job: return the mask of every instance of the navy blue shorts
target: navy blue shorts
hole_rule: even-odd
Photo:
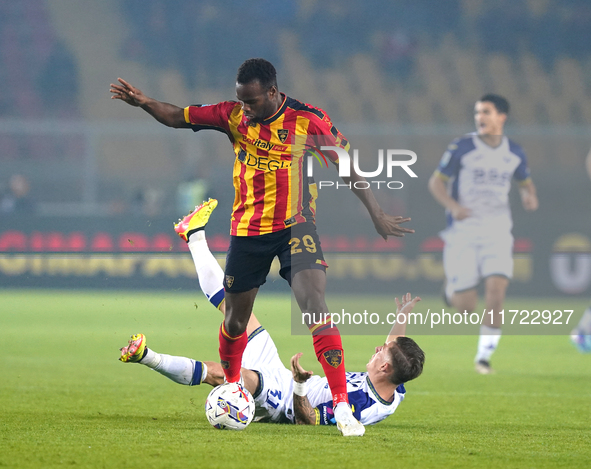
[[[303,270],[312,269],[326,270],[327,265],[324,258],[316,228],[313,223],[302,223],[278,232],[255,236],[231,236],[230,246],[227,255],[224,282],[225,291],[232,293],[244,292],[259,287],[264,284],[274,258],[278,257],[280,264],[280,274],[291,285],[292,276]]]

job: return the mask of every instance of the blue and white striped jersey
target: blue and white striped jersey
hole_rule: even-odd
[[[378,395],[369,379],[367,372],[346,372],[347,391],[354,415],[363,425],[374,424],[384,419],[393,413],[405,397],[405,389],[403,385],[397,387],[391,402],[386,401]],[[319,424],[324,425],[335,424],[332,397],[326,377],[313,376],[308,382],[308,398],[312,407],[317,408],[319,413]]]
[[[250,335],[242,360],[242,367],[256,371],[260,381],[259,387],[254,394],[256,408],[255,421],[282,423],[294,423],[293,396],[293,383],[292,372],[283,365],[278,355],[275,345],[267,331],[260,327]],[[346,372],[348,398],[355,416],[363,425],[374,424],[384,419],[393,413],[404,398],[406,392],[403,384],[398,386],[392,396],[379,396],[371,382],[367,372]],[[333,398],[326,378],[314,374],[307,382],[307,397],[312,407],[316,409],[316,423],[322,425],[335,424],[333,409]]]

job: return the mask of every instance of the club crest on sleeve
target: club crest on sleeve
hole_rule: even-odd
[[[287,129],[279,129],[277,132],[279,140],[284,144],[287,139],[289,134],[289,130]]]
[[[234,280],[234,276],[226,275],[225,278],[227,287],[230,288],[232,287]]]
[[[328,351],[323,353],[323,356],[327,363],[335,368],[338,368],[341,364],[343,360],[342,351],[343,350],[330,350]]]

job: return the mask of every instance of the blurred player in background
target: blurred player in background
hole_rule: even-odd
[[[245,387],[254,396],[256,406],[255,421],[317,425],[328,425],[335,424],[333,401],[327,380],[303,369],[299,363],[301,353],[294,355],[291,360],[291,371],[284,366],[280,359],[275,345],[269,334],[252,313],[247,326],[248,342],[242,357],[241,372]],[[366,366],[367,372],[346,372],[348,398],[354,410],[354,416],[364,425],[377,423],[392,414],[405,397],[404,383],[416,378],[422,373],[425,358],[422,350],[412,339],[405,337],[406,319],[394,325],[384,344],[377,347]],[[120,361],[140,363],[156,371],[177,383],[192,386],[204,383],[214,386],[224,383],[224,372],[219,363],[157,353],[146,346],[146,336],[137,333],[121,351]],[[223,313],[225,312],[223,279],[224,273],[208,247],[204,230],[200,229],[189,236],[188,243],[202,290],[210,302]],[[407,317],[420,298],[412,298],[408,292],[400,302],[396,299],[397,313]],[[197,213],[203,214],[202,223],[210,216],[211,199],[207,205],[202,205]]]
[[[591,353],[591,306],[585,310],[582,317],[577,325],[571,333],[571,341],[581,353]],[[591,179],[591,149],[587,156],[586,163],[586,168],[590,179]]]
[[[166,126],[195,130],[212,129],[225,133],[233,144],[235,156],[234,171],[235,200],[232,217],[230,246],[228,252],[224,278],[226,314],[219,333],[220,357],[227,382],[240,382],[241,359],[248,340],[246,330],[258,289],[265,282],[273,259],[278,256],[281,266],[280,273],[289,283],[302,312],[314,317],[327,317],[325,324],[309,324],[317,357],[327,377],[334,399],[335,415],[339,429],[345,437],[363,434],[363,427],[353,417],[347,396],[344,357],[340,334],[337,329],[329,327],[330,317],[325,300],[326,266],[314,221],[316,188],[309,184],[306,171],[306,148],[322,146],[339,147],[348,151],[349,143],[322,110],[295,100],[278,91],[275,67],[265,59],[249,59],[240,66],[236,80],[236,100],[211,105],[179,107],[150,98],[124,80],[111,85],[112,98],[140,107]],[[400,236],[414,231],[398,226],[409,219],[386,215],[377,202],[371,190],[359,190],[354,183],[366,181],[353,171],[346,181],[367,209],[378,233],[385,238],[389,235]],[[192,229],[191,213],[183,220],[186,240]],[[338,163],[337,152],[325,152],[334,164]]]
[[[509,103],[504,97],[488,93],[476,102],[474,113],[476,131],[453,141],[444,154],[437,169],[429,180],[429,189],[436,201],[446,209],[447,227],[441,234],[444,244],[443,260],[446,279],[445,293],[446,303],[462,312],[472,312],[476,307],[478,300],[477,286],[484,280],[486,311],[494,311],[493,315],[487,314],[481,327],[475,363],[476,371],[482,374],[491,374],[490,358],[496,349],[501,335],[501,320],[499,312],[503,309],[506,290],[513,273],[513,250],[512,220],[509,202],[509,194],[512,178],[518,181],[522,205],[526,211],[535,211],[538,207],[536,189],[531,179],[526,157],[520,146],[502,134],[509,112]]]

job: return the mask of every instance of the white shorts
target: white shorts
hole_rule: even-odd
[[[255,421],[286,423],[294,421],[292,408],[293,398],[293,379],[291,371],[284,366],[280,359],[275,345],[268,332],[260,327],[250,334],[248,343],[245,349],[242,360],[242,367],[258,372],[260,382],[259,389],[254,397],[256,406]]]
[[[447,233],[443,236],[445,243],[443,254],[444,269],[447,282],[446,293],[449,298],[454,293],[476,288],[483,279],[493,275],[504,276],[511,280],[513,273],[513,237],[510,233],[484,238],[469,237],[459,232]]]

